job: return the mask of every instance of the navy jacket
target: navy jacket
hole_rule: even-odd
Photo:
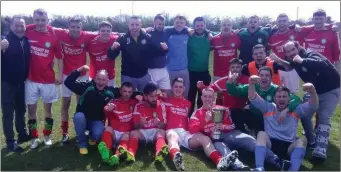
[[[165,53],[165,55],[161,55],[157,53],[151,53],[150,59],[151,59],[149,63],[149,68],[152,69],[158,68],[162,68],[166,67],[167,63],[167,58]],[[151,39],[152,43],[155,47],[159,46],[161,42],[163,42],[167,43],[167,40],[165,31],[161,31],[161,32],[156,30],[152,30],[152,31],[148,33],[151,35]]]
[[[313,84],[315,86],[317,94],[322,94],[331,91],[335,89],[340,88],[340,75],[339,73],[332,63],[325,57],[319,53],[318,53],[314,51],[301,49],[299,53],[300,57],[303,58],[303,62],[300,64],[292,62],[290,64],[297,72],[300,77],[305,83],[309,82]]]
[[[30,50],[30,46],[27,38],[26,37],[20,38],[15,35],[12,31],[10,31],[6,38],[9,43],[9,47],[5,51],[1,51],[1,80],[7,82],[11,84],[22,84],[27,79],[29,72]]]
[[[121,53],[122,60],[121,67],[121,74],[127,76],[135,78],[140,78],[146,75],[148,71],[149,63],[151,56],[164,56],[167,52],[162,49],[160,44],[156,45],[152,43],[150,35],[141,31],[139,36],[136,42],[129,32],[121,37],[116,41],[120,43],[120,47],[114,50],[109,47],[108,54],[108,59],[114,59]]]

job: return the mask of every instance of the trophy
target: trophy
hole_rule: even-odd
[[[222,107],[212,108],[213,114],[213,120],[216,126],[222,124],[225,111],[225,108]],[[221,134],[222,134],[220,130],[219,129],[215,129],[212,134],[212,137],[214,141],[218,141],[221,140]]]

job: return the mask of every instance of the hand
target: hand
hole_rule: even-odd
[[[280,62],[280,59],[276,54],[272,53],[269,57],[270,59],[278,63]]]
[[[167,92],[164,91],[163,93],[162,91],[160,96],[163,98],[167,98],[168,97]]]
[[[212,33],[209,33],[208,35],[208,39],[210,42],[213,38],[213,37]]]
[[[111,47],[111,50],[114,50],[120,47],[120,43],[116,42],[114,42]]]
[[[195,32],[194,29],[188,28],[188,33],[191,37]]]
[[[228,79],[229,82],[235,82],[235,81],[239,75],[238,73],[230,73]]]
[[[109,103],[106,109],[108,111],[112,111],[115,107],[116,106],[112,103]]]
[[[303,60],[299,55],[297,55],[293,58],[293,62],[300,64],[304,61]]]
[[[55,84],[58,85],[62,84],[63,80],[63,76],[60,76],[56,78]]]
[[[5,39],[4,38],[1,42],[1,51],[2,49],[5,53],[5,51],[9,46],[9,42]]]
[[[151,27],[147,27],[146,29],[145,27],[145,32],[150,32],[154,29]]]
[[[207,111],[205,117],[205,121],[207,122],[212,120],[212,112],[211,111]]]
[[[296,24],[295,27],[295,31],[297,32],[301,32],[302,29],[301,26],[300,26]]]
[[[223,127],[222,123],[217,124],[215,125],[215,129],[220,130],[222,130],[222,125]]]
[[[307,83],[303,84],[302,88],[303,86],[303,91],[307,92],[311,94],[314,94],[315,90],[315,88],[313,84],[311,83]]]
[[[77,69],[77,71],[83,73],[81,72],[85,72],[89,71],[90,68],[88,67],[90,66],[84,65],[82,66],[81,67]]]
[[[167,49],[168,51],[168,47],[166,43],[165,42],[161,42],[160,44],[162,49],[166,51]]]
[[[340,30],[340,29],[337,25],[333,25],[332,28],[333,31],[335,32],[339,32]]]
[[[250,75],[249,81],[249,85],[253,85],[259,82],[259,77],[256,75],[252,75],[251,77]]]
[[[136,95],[135,98],[136,99],[140,102],[144,101],[143,100],[143,96],[141,95]]]
[[[283,110],[277,118],[277,120],[278,124],[282,124],[287,114],[287,110]]]
[[[203,81],[198,81],[197,84],[197,88],[199,89],[204,87],[205,86]]]
[[[235,34],[239,34],[240,30],[238,29],[237,29],[233,31]]]

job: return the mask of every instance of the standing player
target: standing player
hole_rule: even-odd
[[[90,70],[89,72],[90,80],[95,77],[97,71],[104,69],[108,72],[109,82],[108,81],[108,86],[115,86],[115,60],[108,57],[107,52],[108,54],[108,50],[113,43],[119,38],[118,34],[111,34],[112,30],[112,26],[109,22],[105,21],[104,21],[99,24],[99,36],[95,37],[90,43],[88,46],[88,50],[90,57]]]
[[[274,99],[274,103],[270,103],[259,96],[256,92],[255,85],[258,82],[259,76],[251,76],[249,83],[249,99],[255,107],[262,111],[264,118],[265,130],[258,133],[257,140],[257,145],[255,153],[256,165],[257,171],[264,171],[264,159],[266,150],[270,149],[277,153],[282,158],[286,157],[290,155],[291,164],[288,171],[298,171],[301,165],[304,156],[307,143],[306,138],[298,139],[296,141],[296,135],[298,123],[300,117],[314,113],[318,107],[318,98],[313,85],[309,83],[303,84],[303,89],[311,94],[312,97],[310,101],[300,105],[291,113],[280,113],[287,108],[290,100],[290,90],[284,87],[277,87]]]
[[[133,124],[132,122],[133,110],[135,106],[138,102],[136,99],[131,99],[134,92],[132,83],[123,83],[120,89],[120,94],[122,95],[118,99],[112,100],[104,107],[104,112],[106,115],[106,120],[108,120],[108,125],[105,130],[102,137],[102,141],[99,143],[98,148],[100,154],[103,161],[111,166],[119,164],[120,150],[123,149],[128,149],[128,144],[130,131],[132,130]],[[116,144],[116,151],[114,155],[112,155],[111,150],[114,146]]]
[[[53,64],[54,57],[61,58],[59,43],[57,36],[47,30],[48,16],[46,11],[42,9],[36,9],[33,14],[33,20],[37,27],[33,30],[28,30],[26,34],[31,46],[31,55],[29,75],[25,85],[25,91],[26,103],[28,106],[29,119],[28,123],[32,140],[31,148],[37,148],[40,142],[37,127],[37,102],[41,96],[44,104],[45,120],[44,137],[43,141],[47,147],[53,144],[50,138],[52,131],[53,122],[51,110],[52,108],[52,103],[58,101],[58,94],[56,85],[61,83],[60,77],[55,78],[55,74],[53,68]],[[57,60],[60,75],[62,75],[62,61]]]
[[[289,29],[289,19],[287,15],[285,14],[280,14],[277,18],[277,23],[278,31],[276,32],[270,37],[269,42],[269,46],[273,53],[274,53],[279,57],[283,59],[285,55],[283,51],[283,46],[286,42],[290,40],[292,41],[296,40],[297,41],[302,45],[302,37],[299,36],[302,35],[298,33],[293,29]],[[287,71],[279,70],[280,79],[282,84],[288,88],[289,88],[291,92],[295,94],[299,92],[299,77],[296,71],[295,70]]]
[[[208,70],[209,66],[209,57],[211,49],[210,42],[208,34],[204,32],[206,27],[205,21],[203,17],[196,17],[193,22],[194,28],[195,33],[189,37],[188,42],[188,66],[189,74],[190,86],[188,94],[188,100],[192,103],[191,112],[192,113],[196,104],[198,109],[202,106],[202,102],[200,98],[196,99],[198,93],[198,97],[201,97],[201,93],[196,86],[198,81],[202,81],[207,85],[211,82],[211,77]]]
[[[158,87],[152,83],[148,83],[143,90],[145,102],[140,103],[136,105],[133,114],[133,124],[135,129],[130,133],[129,140],[129,146],[128,150],[122,147],[121,153],[127,155],[127,161],[135,161],[135,156],[139,146],[139,140],[143,140],[147,143],[155,143],[156,152],[155,161],[158,162],[162,162],[168,153],[167,145],[166,143],[164,127],[166,122],[166,109],[164,104],[158,100],[158,94],[157,96]]]

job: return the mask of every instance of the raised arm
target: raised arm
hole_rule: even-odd
[[[231,96],[242,97],[246,97],[248,96],[248,92],[249,86],[248,84],[240,85],[236,86],[235,81],[238,76],[238,74],[235,74],[235,73],[231,75],[228,80],[226,84],[226,88],[228,92]]]
[[[78,81],[77,79],[80,75],[83,72],[87,72],[89,69],[90,68],[86,65],[85,65],[75,70],[66,78],[64,82],[65,86],[73,92],[78,95],[82,95],[86,90],[88,87],[88,85],[89,81]]]
[[[310,100],[304,103],[299,105],[296,109],[295,112],[301,117],[303,117],[307,115],[311,115],[312,116],[318,108],[319,103],[318,96],[315,89],[314,85],[310,83],[305,83],[303,86],[303,91],[308,92],[310,95]]]
[[[124,45],[124,37],[120,37],[117,41],[116,40],[108,50],[108,58],[114,60],[116,58],[117,58],[121,51],[121,46]]]

